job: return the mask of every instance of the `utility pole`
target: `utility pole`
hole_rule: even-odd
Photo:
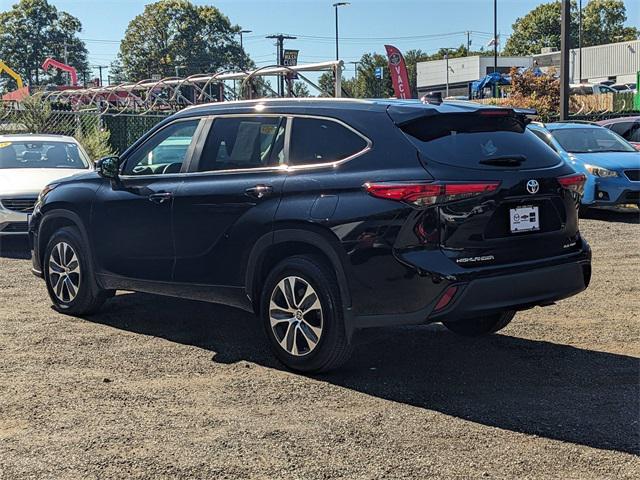
[[[494,72],[498,72],[498,63],[497,59],[498,53],[498,49],[497,16],[497,0],[494,0]]]
[[[248,33],[252,33],[252,30],[241,30],[237,33],[239,33],[240,39],[240,44],[242,50],[243,48],[243,34]]]
[[[278,65],[283,67],[284,61],[284,40],[293,40],[298,37],[288,35],[280,34],[275,35],[270,35],[265,38],[276,40],[277,51]],[[280,97],[284,96],[284,75],[279,75],[278,88],[278,93]]]
[[[578,25],[579,29],[578,36],[579,64],[579,74],[578,83],[582,83],[582,0],[579,0],[578,12],[579,16],[579,20]]]
[[[446,93],[445,97],[449,97],[449,58],[448,49],[445,54],[446,68]]]
[[[109,67],[107,66],[98,65],[94,67],[98,69],[99,69],[99,75],[100,87],[104,86],[103,85],[103,69],[105,69]]]
[[[468,57],[470,53],[471,41],[471,33],[470,31],[466,31],[467,41],[467,55]]]
[[[342,6],[347,6],[351,4],[348,2],[338,2],[333,4],[333,6],[335,10],[335,32],[336,54],[336,61],[340,60],[339,59],[339,36],[338,32],[339,28],[338,17],[338,8]]]
[[[570,41],[570,16],[571,0],[562,0],[561,7],[561,55],[560,78],[560,120],[567,120],[569,112],[569,63]]]
[[[358,77],[358,66],[359,66],[361,62],[359,61],[350,61],[349,63],[354,65],[354,72],[355,78],[357,81]]]

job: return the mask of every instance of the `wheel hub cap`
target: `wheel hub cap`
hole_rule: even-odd
[[[59,242],[52,248],[48,261],[48,274],[51,287],[56,298],[63,303],[71,303],[76,297],[79,289],[81,278],[80,266],[77,255],[73,248],[66,242]]]
[[[309,283],[301,277],[290,276],[281,280],[273,290],[270,301],[269,314],[271,329],[279,345],[290,354],[296,356],[303,356],[309,354],[317,347],[323,332],[323,319],[322,308],[317,293]]]

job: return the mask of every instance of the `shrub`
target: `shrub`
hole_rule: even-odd
[[[90,159],[94,162],[103,157],[115,154],[109,142],[110,136],[110,131],[94,126],[84,130],[79,128],[76,132],[75,137],[89,155]]]

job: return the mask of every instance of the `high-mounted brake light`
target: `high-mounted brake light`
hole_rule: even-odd
[[[585,182],[586,182],[586,176],[580,172],[576,174],[571,174],[566,176],[558,177],[558,181],[563,188],[582,194]]]
[[[492,109],[484,109],[479,111],[479,114],[483,116],[508,116],[514,114],[513,110],[509,109],[501,108],[494,108],[496,109],[490,108]]]
[[[459,200],[498,190],[499,182],[452,183],[382,183],[367,183],[363,186],[369,194],[375,197],[404,202],[412,204],[416,206],[425,206]]]

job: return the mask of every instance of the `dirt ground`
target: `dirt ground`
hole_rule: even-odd
[[[580,224],[594,251],[592,286],[585,292],[555,306],[522,312],[501,334],[482,339],[460,339],[439,325],[361,332],[353,358],[340,372],[310,378],[284,371],[269,353],[255,319],[248,314],[226,307],[139,294],[120,294],[101,313],[86,319],[68,318],[52,311],[43,283],[31,276],[23,245],[4,242],[0,268],[0,479],[197,478],[201,479],[468,478],[640,478],[640,226],[635,215],[597,213]]]

